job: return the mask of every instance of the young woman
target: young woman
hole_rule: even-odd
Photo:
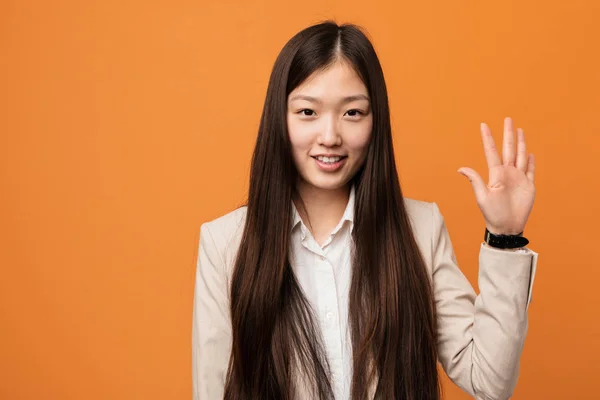
[[[517,380],[521,353],[527,329],[527,312],[537,257],[521,236],[534,202],[534,158],[527,155],[523,131],[518,129],[516,152],[512,121],[506,120],[501,161],[488,127],[482,124],[481,133],[489,170],[488,185],[473,169],[458,170],[470,179],[486,224],[485,239],[479,249],[479,296],[458,268],[448,232],[437,204],[402,197],[393,150],[387,93],[381,66],[370,42],[358,27],[327,22],[304,29],[287,43],[276,60],[269,83],[252,162],[247,205],[201,226],[193,315],[193,387],[195,399],[440,399],[437,361],[456,384],[477,399],[509,399]]]

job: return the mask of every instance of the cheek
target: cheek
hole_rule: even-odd
[[[368,123],[363,125],[354,127],[349,131],[347,136],[345,142],[350,151],[358,155],[366,152],[367,147],[370,141],[372,132],[372,123]]]
[[[299,155],[310,151],[312,144],[312,135],[309,129],[309,124],[304,124],[293,121],[288,120],[287,126],[288,128],[288,133],[294,155]]]

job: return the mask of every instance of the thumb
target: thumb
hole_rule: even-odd
[[[463,167],[458,170],[459,173],[468,178],[473,188],[478,203],[485,198],[487,192],[487,188],[485,183],[477,172],[470,168]]]

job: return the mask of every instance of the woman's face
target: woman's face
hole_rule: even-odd
[[[308,185],[321,189],[337,189],[346,185],[362,165],[366,156],[366,151],[372,131],[372,115],[367,88],[352,67],[345,62],[337,62],[324,70],[315,72],[292,92],[288,97],[287,125],[293,152],[294,161],[301,179]]]

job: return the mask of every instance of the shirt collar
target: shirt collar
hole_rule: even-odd
[[[355,196],[355,187],[356,186],[352,185],[350,190],[349,199],[345,210],[341,220],[337,227],[333,230],[332,234],[335,234],[341,227],[345,221],[349,221],[352,225],[354,220]],[[292,201],[293,217],[293,222],[291,228],[292,231],[298,224],[302,222],[301,218],[294,203]]]

